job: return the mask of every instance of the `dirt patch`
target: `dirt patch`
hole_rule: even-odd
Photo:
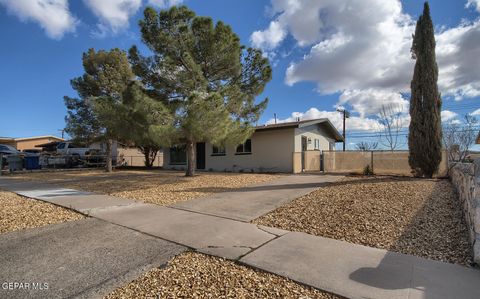
[[[172,259],[166,267],[154,269],[139,278],[107,295],[104,299],[124,298],[254,298],[341,298],[300,284],[273,274],[257,271],[247,267],[238,265],[233,262],[192,252],[188,252]]]
[[[471,251],[461,206],[453,187],[448,180],[426,180],[422,179],[385,177],[381,178],[360,178],[348,177],[340,181],[319,189],[257,219],[255,223],[287,230],[305,232],[311,234],[422,257],[441,261],[466,265],[471,264]]]
[[[23,197],[10,192],[0,191],[0,233],[10,232],[22,229],[38,227],[68,221],[78,220],[86,217],[82,215],[74,212],[51,204]]]
[[[110,174],[100,171],[70,172],[38,173],[15,175],[14,178],[26,180],[38,180],[45,181],[69,188],[137,200],[160,205],[169,205],[177,202],[184,201],[214,193],[228,191],[254,184],[266,182],[276,179],[281,175],[265,174],[227,173],[210,173],[202,172],[194,177],[185,177],[183,172],[151,170],[153,171],[116,171]]]

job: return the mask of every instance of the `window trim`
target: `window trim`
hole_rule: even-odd
[[[226,149],[225,147],[217,146],[212,145],[212,152],[211,156],[226,156]],[[217,152],[214,151],[215,147],[217,150]],[[223,151],[218,151],[221,149],[223,149]]]
[[[187,154],[185,149],[184,148],[185,156],[185,161],[179,162],[172,162],[172,149],[175,147],[179,147],[182,145],[175,145],[169,148],[169,165],[187,165],[187,158],[188,160]]]
[[[252,142],[250,138],[249,137],[244,143],[237,145],[235,155],[251,155],[252,153]],[[250,144],[250,151],[245,151],[245,145],[249,142]],[[241,145],[242,147],[242,151],[238,151],[238,150]]]

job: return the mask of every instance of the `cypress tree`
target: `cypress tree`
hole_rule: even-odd
[[[409,163],[416,176],[422,176],[430,178],[437,172],[441,161],[441,141],[442,137],[441,124],[441,98],[439,93],[437,84],[438,76],[438,67],[436,62],[434,29],[430,14],[429,4],[425,1],[423,14],[419,18],[417,22],[411,50],[412,54],[412,58],[416,60],[413,77],[411,84],[411,92],[410,111],[411,121],[409,127],[409,135],[408,139],[409,151]]]

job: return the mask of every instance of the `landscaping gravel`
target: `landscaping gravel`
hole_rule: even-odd
[[[359,244],[446,262],[468,265],[473,261],[460,202],[449,180],[434,180],[387,177],[348,177],[340,181],[319,189],[253,221],[258,224],[294,231],[298,231],[320,236],[337,239]]]
[[[153,269],[141,277],[107,295],[104,299],[123,298],[304,298],[340,298],[340,297],[298,284],[285,278],[239,265],[223,259],[192,252],[187,252],[172,259],[166,267]]]
[[[281,176],[272,174],[230,173],[214,173],[200,172],[196,177],[185,177],[184,172],[174,171],[160,171],[116,171],[112,173],[106,173],[102,171],[83,171],[50,173],[46,175],[42,173],[15,175],[14,178],[21,179],[46,181],[74,189],[104,194],[162,205],[169,205],[180,201],[184,201],[214,193],[227,191],[273,180]]]
[[[23,197],[10,192],[0,191],[0,233],[9,232],[22,229],[38,227],[68,221],[78,220],[86,217],[82,215],[66,209],[47,203]]]

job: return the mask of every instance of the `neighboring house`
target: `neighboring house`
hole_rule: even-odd
[[[0,136],[0,144],[5,144],[13,146],[18,150],[22,151],[23,150],[29,150],[38,149],[38,147],[36,146],[43,144],[56,141],[63,141],[64,139],[54,136],[49,135],[47,136],[38,136],[23,138],[1,138]]]
[[[15,147],[16,145],[15,140],[14,138],[6,137],[0,137],[0,144],[5,145],[7,145]]]
[[[480,144],[480,130],[476,139],[476,144]]]
[[[145,166],[145,158],[142,152],[136,147],[126,145],[116,141],[113,141],[112,148],[112,155],[119,165],[136,166]],[[105,153],[106,149],[106,143],[97,142],[90,144],[89,148],[99,150]],[[157,155],[153,166],[163,166],[163,153],[161,150]]]
[[[217,147],[203,142],[196,144],[196,164],[198,170],[258,172],[298,172],[305,168],[305,153],[314,151],[318,152],[322,150],[335,150],[335,143],[343,140],[341,135],[327,118],[258,126],[257,126],[253,135],[243,144],[236,146]],[[186,163],[186,154],[183,144],[164,151],[164,168],[173,169],[185,169]]]
[[[127,166],[141,166],[141,167],[145,166],[145,159],[144,155],[138,148],[122,144],[119,143],[117,147],[118,162]],[[159,151],[153,164],[154,167],[159,167],[163,166],[163,151]]]

